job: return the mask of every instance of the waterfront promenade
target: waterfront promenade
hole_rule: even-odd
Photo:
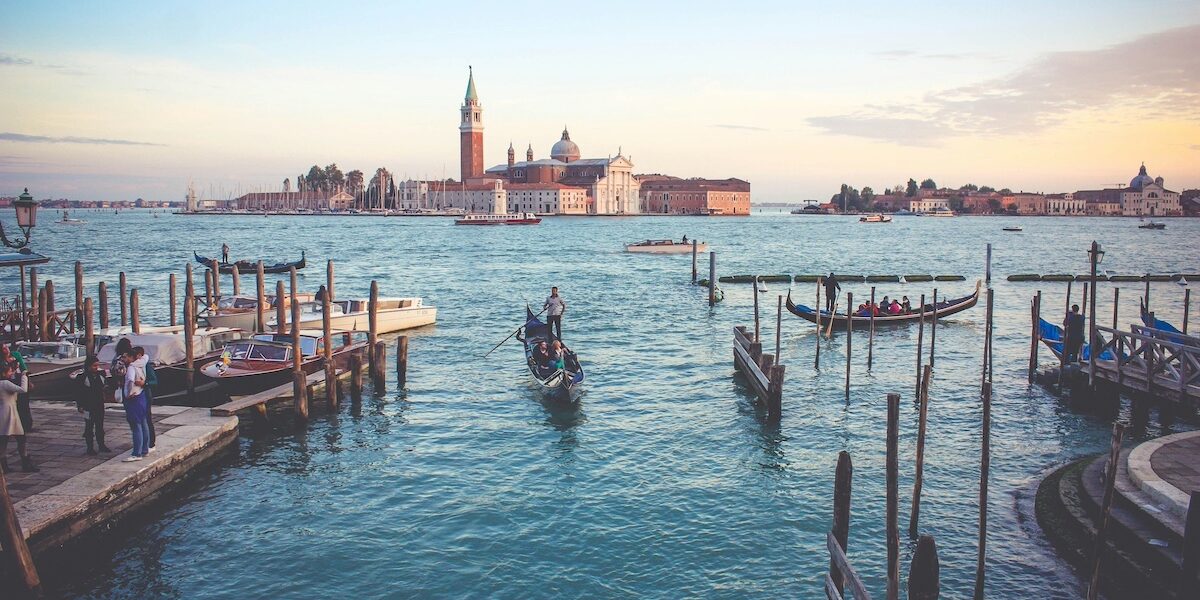
[[[208,409],[173,406],[155,406],[154,417],[157,439],[156,451],[143,461],[124,463],[131,447],[130,432],[120,404],[107,404],[106,417],[107,444],[113,452],[88,456],[82,438],[82,418],[72,404],[34,402],[33,407],[34,431],[28,434],[29,451],[39,469],[36,473],[21,473],[15,445],[10,443],[8,461],[14,468],[6,475],[8,486],[23,533],[35,555],[60,545],[98,525],[120,518],[124,512],[153,497],[171,483],[195,467],[228,447],[237,439],[237,417],[211,417]]]

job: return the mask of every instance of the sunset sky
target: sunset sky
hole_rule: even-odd
[[[1142,162],[1172,190],[1200,187],[1200,2],[1101,1],[1038,3],[863,2],[857,3],[606,2],[596,4],[535,2],[372,3],[230,2],[4,3],[0,19],[0,195],[15,195],[27,185],[38,198],[182,200],[189,180],[204,197],[273,189],[315,164],[372,172],[383,165],[402,178],[458,177],[458,109],[472,64],[484,112],[486,165],[502,164],[509,141],[544,158],[566,124],[587,158],[624,152],[640,172],[750,180],[756,202],[827,199],[842,182],[881,189],[914,177],[956,187],[967,182],[1031,191],[1070,191],[1128,182]]]

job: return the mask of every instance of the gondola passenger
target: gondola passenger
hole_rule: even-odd
[[[907,314],[912,313],[912,309],[910,301],[905,294],[902,298],[901,306],[903,313]]]

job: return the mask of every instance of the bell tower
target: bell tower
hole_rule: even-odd
[[[482,111],[473,78],[473,70],[469,66],[469,80],[463,103],[460,110],[460,154],[461,180],[482,177],[484,172]]]

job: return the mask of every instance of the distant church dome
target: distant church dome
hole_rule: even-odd
[[[568,130],[564,128],[561,139],[552,146],[551,153],[551,158],[564,162],[571,162],[579,159],[581,157],[579,147],[574,142],[570,140]]]
[[[1147,173],[1146,167],[1143,163],[1139,171],[1138,175],[1131,180],[1129,187],[1136,190],[1141,190],[1146,185],[1151,185],[1155,183],[1154,178],[1150,177]]]

